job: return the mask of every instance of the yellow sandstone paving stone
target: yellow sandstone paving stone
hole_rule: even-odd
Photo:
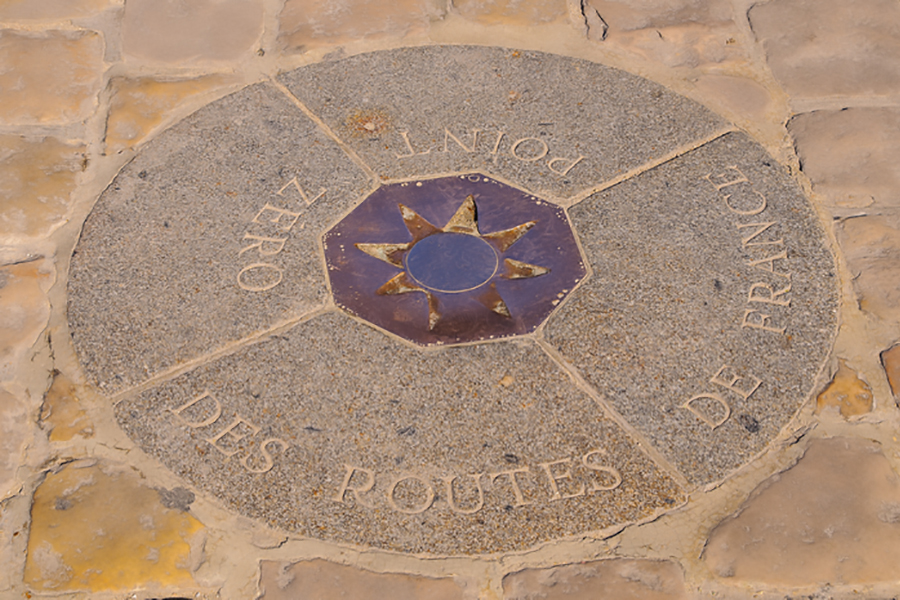
[[[14,380],[18,363],[35,342],[46,325],[50,315],[50,304],[45,294],[55,279],[55,272],[51,263],[43,260],[36,260],[0,268],[0,381]]]
[[[329,0],[287,0],[279,17],[280,29],[279,39],[282,47],[294,51],[334,44],[339,44],[371,37],[382,37],[387,35],[402,36],[412,31],[425,30],[431,20],[443,18],[445,12],[444,3],[437,0],[398,0],[388,3],[371,0],[350,0],[342,3],[339,7]]]
[[[16,488],[15,477],[20,458],[21,451],[28,431],[28,408],[24,400],[0,387],[0,498],[4,498]],[[0,536],[0,564],[3,564],[2,555],[3,538]]]
[[[66,465],[57,472],[50,472],[35,493],[31,513],[32,519],[24,577],[26,585],[34,591],[74,591],[130,590],[152,587],[185,586],[196,587],[191,576],[191,542],[204,527],[198,520],[178,508],[167,508],[164,504],[166,494],[144,485],[130,468],[82,461]]]
[[[900,398],[900,344],[896,344],[881,354],[881,360],[887,376],[890,386],[895,398]]]
[[[224,76],[211,76],[194,79],[177,81],[167,81],[150,78],[115,78],[110,83],[111,92],[110,107],[105,139],[108,153],[118,152],[136,145],[165,120],[171,112],[190,98],[229,83],[229,78]]]
[[[0,139],[0,242],[19,238],[44,236],[63,223],[70,205],[71,195],[85,166],[85,148],[80,145],[73,145],[52,137],[34,140],[28,140],[20,136],[2,135]]]
[[[61,442],[68,441],[77,436],[84,438],[92,437],[94,433],[93,424],[80,404],[72,381],[66,376],[57,371],[54,375],[53,382],[45,397],[41,412],[41,421],[50,428],[49,437],[50,442]]]
[[[81,121],[90,116],[96,105],[104,65],[102,59],[103,45],[99,34],[82,31],[57,31],[22,33],[9,30],[0,30],[0,124],[63,124]]]
[[[23,20],[53,20],[84,17],[97,13],[117,4],[114,0],[0,0],[0,20],[8,21]]]
[[[832,438],[814,441],[803,457],[794,467],[763,482],[734,516],[727,519],[712,532],[704,553],[704,559],[713,572],[727,582],[751,582],[773,586],[801,586],[827,583],[834,585],[896,581],[896,556],[900,549],[900,481],[877,443],[857,438]]]
[[[127,56],[152,61],[171,63],[190,63],[196,61],[217,61],[234,60],[254,48],[262,32],[263,20],[262,2],[258,0],[193,0],[189,2],[178,0],[129,0],[126,4],[122,27],[123,49]]]
[[[871,412],[873,405],[873,395],[871,389],[867,383],[858,378],[857,374],[842,361],[840,361],[838,370],[830,384],[817,398],[816,414],[820,413],[830,407],[835,407],[839,409],[841,415],[845,418]]]
[[[564,20],[568,14],[567,4],[565,0],[458,0],[453,2],[453,6],[464,17],[470,20],[477,21],[488,24],[523,25],[539,25],[545,23]]]
[[[881,215],[868,215],[846,219],[836,226],[837,236],[845,255],[853,280],[853,284],[860,308],[888,322],[900,322],[900,216],[888,213]]]

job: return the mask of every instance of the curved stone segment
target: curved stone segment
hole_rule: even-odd
[[[338,61],[321,63],[284,74],[278,79],[384,178],[399,178],[477,169],[515,181],[533,192],[558,198],[571,196],[720,130],[726,123],[706,109],[655,84],[622,71],[581,60],[535,52],[480,47],[448,46],[412,48],[365,54]]]
[[[422,352],[338,313],[327,313],[275,337],[208,364],[117,405],[117,417],[122,427],[145,451],[163,461],[173,471],[245,515],[310,537],[414,553],[475,554],[523,549],[551,539],[583,533],[650,516],[683,501],[682,491],[586,396],[572,386],[568,377],[529,339]]]
[[[546,336],[627,421],[644,433],[693,483],[718,480],[757,454],[785,425],[809,393],[835,333],[838,294],[834,262],[816,217],[799,189],[761,147],[740,134],[729,134],[688,154],[594,196],[569,211],[595,273],[548,322]]]
[[[275,87],[258,84],[227,97],[195,113],[154,140],[124,168],[102,196],[86,223],[70,269],[68,315],[75,346],[87,375],[107,394],[137,384],[154,374],[311,310],[325,301],[326,287],[318,241],[319,232],[360,197],[370,184],[361,170]]]

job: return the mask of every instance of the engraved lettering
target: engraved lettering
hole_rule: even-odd
[[[237,275],[237,282],[240,288],[247,291],[256,292],[266,291],[275,287],[283,280],[283,272],[281,268],[268,263],[254,263],[243,268]],[[265,271],[269,272],[268,276],[261,274]],[[250,274],[246,278],[244,274]]]
[[[490,154],[493,156],[492,162],[496,164],[499,150],[501,142],[506,133],[499,131],[498,135],[493,148]]]
[[[420,514],[429,508],[432,504],[435,497],[435,493],[431,485],[423,479],[412,475],[408,475],[395,480],[389,487],[387,493],[387,501],[394,510],[407,514]],[[396,490],[400,483],[406,481],[414,480],[420,482],[425,489],[424,499],[418,506],[410,507],[400,506],[396,501],[395,496]]]
[[[722,379],[723,372],[730,368],[728,365],[723,365],[710,380],[710,382],[725,388],[740,396],[746,400],[759,388],[762,382],[759,378],[751,377],[757,381],[748,389],[739,387],[736,384],[744,378],[736,375],[732,377],[725,375]]]
[[[723,200],[727,207],[733,212],[737,214],[748,216],[756,215],[764,211],[767,207],[767,198],[761,193],[751,188],[749,191],[759,197],[759,200],[754,200],[755,205],[751,204],[752,208],[745,209],[741,209],[732,204],[731,198],[735,195],[733,194],[729,194],[723,195]]]
[[[209,443],[227,457],[232,456],[240,451],[239,448],[229,451],[219,446],[220,440],[227,435],[230,437],[232,443],[236,444],[246,437],[251,436],[255,436],[261,429],[237,414],[235,420],[215,437],[204,439]],[[252,433],[246,434],[236,433],[233,431],[242,425],[244,425],[251,430]]]
[[[534,503],[531,501],[526,501],[518,482],[517,478],[517,474],[530,472],[529,467],[523,467],[523,468],[500,472],[489,475],[492,484],[497,478],[504,476],[508,476],[516,501],[515,507]]]
[[[255,242],[239,251],[239,256],[245,252],[253,249],[257,249],[260,255],[269,256],[280,253],[283,249],[288,238],[273,238],[258,236],[250,234],[245,234],[243,240],[250,240]]]
[[[748,328],[757,329],[784,334],[786,330],[786,326],[780,328],[770,325],[771,315],[761,313],[760,311],[752,309],[747,309],[744,314],[741,325],[742,328]]]
[[[785,250],[780,253],[761,259],[745,263],[749,266],[783,277],[787,279],[791,279],[791,273],[777,272],[774,267],[776,260],[787,260],[787,251]]]
[[[299,218],[301,213],[291,211],[273,206],[267,203],[251,221],[252,223],[263,224],[267,224],[260,220],[261,218],[279,227],[281,231],[286,232],[290,231],[296,223]],[[286,224],[281,224],[281,219],[285,217],[289,218]],[[273,215],[265,216],[266,211],[273,213]]]
[[[284,190],[293,185],[308,207],[309,206],[320,198],[324,196],[327,191],[327,188],[322,188],[317,196],[310,198],[299,183],[298,178],[295,177],[282,187],[275,195],[283,196]]]
[[[791,298],[782,299],[778,299],[782,296],[791,292],[791,284],[789,284],[781,290],[775,291],[771,285],[764,283],[754,283],[751,287],[748,294],[748,302],[765,303],[785,307],[789,307],[791,302]],[[763,290],[762,294],[757,294],[757,290]]]
[[[356,467],[345,464],[345,475],[341,484],[337,492],[333,498],[335,502],[346,504],[345,500],[345,496],[348,491],[352,493],[356,503],[366,507],[372,507],[360,496],[372,490],[375,484],[375,475],[374,471],[360,467]],[[362,485],[351,486],[351,482],[356,471],[365,474],[366,478]]]
[[[778,222],[769,222],[765,223],[759,223],[735,224],[736,229],[742,229],[750,227],[757,227],[748,237],[742,238],[741,242],[743,247],[757,246],[776,245],[783,246],[783,239],[768,241],[750,242],[752,240],[777,223]]]
[[[214,423],[221,416],[222,410],[220,402],[207,391],[204,391],[204,393],[190,401],[177,408],[168,410],[181,419],[184,424],[194,429],[205,427]],[[197,421],[191,421],[181,415],[183,412],[200,403],[203,399],[208,399],[212,401],[214,407],[210,416],[204,419]]]
[[[741,183],[749,183],[749,181],[743,173],[735,166],[726,167],[726,171],[717,175],[710,174],[705,176],[704,179],[706,179],[715,187],[717,191],[729,186]],[[713,177],[718,180],[714,182]]]
[[[553,475],[552,468],[557,465],[571,464],[571,458],[563,459],[539,464],[540,467],[544,469],[553,492],[550,501],[573,498],[584,495],[586,492],[583,482],[578,491],[570,494],[561,495],[557,482],[566,479],[572,480],[571,469],[567,466],[564,472],[557,475]]]
[[[399,134],[403,139],[409,151],[409,154],[396,154],[397,159],[404,158],[416,156],[429,154],[431,150],[427,150],[420,152],[416,152],[413,148],[408,136],[409,131],[400,131]]]
[[[579,157],[571,162],[566,166],[564,161],[572,159],[568,159],[560,157],[554,158],[548,161],[547,165],[550,170],[562,176],[566,176],[571,170],[586,157],[579,155]],[[564,165],[558,169],[553,165],[561,161]]]
[[[477,490],[478,496],[478,500],[472,508],[464,509],[459,506],[454,498],[453,483],[457,478],[457,476],[441,477],[445,484],[446,495],[448,504],[452,511],[461,514],[473,514],[481,510],[484,504],[484,493],[481,483],[481,479],[484,473],[475,474],[469,475],[473,480]]]
[[[714,392],[709,394],[701,394],[693,397],[683,404],[682,408],[688,410],[713,429],[717,428],[727,421],[731,413],[731,409],[727,402]],[[692,405],[695,402],[702,399],[711,401],[721,406],[724,413],[717,418],[706,411]]]
[[[612,467],[608,466],[594,464],[589,461],[589,457],[596,455],[606,455],[605,450],[597,449],[589,452],[582,457],[581,461],[584,467],[595,472],[604,474],[612,478],[612,483],[603,485],[595,481],[591,487],[591,492],[608,491],[614,490],[620,486],[622,482],[622,477],[618,470]]]
[[[522,161],[529,162],[533,162],[543,158],[549,153],[549,148],[545,141],[538,138],[531,137],[527,137],[516,140],[512,145],[510,149],[510,154],[514,157]],[[517,151],[519,147],[529,141],[537,142],[539,145],[536,153],[529,157],[519,156]]]
[[[477,145],[478,135],[481,130],[477,129],[473,129],[471,147],[466,146],[463,142],[452,133],[451,133],[449,129],[445,128],[445,132],[443,152],[448,152],[448,143],[450,139],[454,140],[458,146],[468,153],[474,153]]]
[[[249,462],[252,454],[249,454],[240,459],[240,463],[248,472],[260,474],[270,471],[274,465],[274,461],[272,456],[268,449],[269,446],[274,444],[280,446],[280,452],[284,452],[288,448],[289,444],[281,439],[275,438],[268,438],[259,444],[259,449],[264,464],[258,468],[250,467]]]

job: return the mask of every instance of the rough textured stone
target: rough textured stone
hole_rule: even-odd
[[[29,414],[28,407],[24,400],[0,387],[0,499],[6,498],[8,494],[17,490],[16,471],[20,463],[22,450],[29,430],[28,418]],[[0,547],[4,546],[0,537]]]
[[[844,418],[871,412],[873,404],[873,397],[871,389],[867,383],[861,380],[853,370],[846,366],[844,362],[840,361],[838,370],[830,383],[817,399],[817,408],[815,412],[819,413],[832,407],[838,409]]]
[[[325,277],[318,252],[318,231],[359,198],[370,182],[322,132],[275,88],[258,84],[212,104],[161,135],[122,171],[101,198],[87,222],[73,260],[69,280],[69,319],[75,345],[87,374],[105,392],[115,392],[162,371],[315,309],[326,300]]]
[[[563,0],[454,0],[452,7],[467,19],[494,25],[498,24],[509,25],[536,25],[566,19],[568,14],[567,2]]]
[[[900,93],[900,5],[892,0],[862,0],[850,3],[839,0],[823,0],[812,3],[802,0],[776,0],[754,5],[748,14],[754,32],[765,48],[770,69],[789,94],[805,97],[841,94],[849,95]]]
[[[526,548],[545,541],[645,518],[681,502],[682,492],[641,451],[530,339],[421,351],[337,312],[331,312],[123,401],[115,409],[121,427],[146,450],[182,477],[222,499],[233,510],[305,536],[416,553],[479,554]],[[519,469],[519,475],[499,474]]]
[[[799,189],[772,158],[742,134],[730,134],[588,199],[568,211],[594,273],[548,321],[545,335],[626,420],[639,429],[694,483],[718,480],[761,450],[786,424],[807,396],[835,333],[838,298],[834,264],[817,218]],[[750,181],[715,188],[745,178]]]
[[[900,343],[881,353],[881,360],[892,391],[896,399],[900,399]]]
[[[189,99],[229,83],[229,79],[222,76],[212,76],[195,79],[178,81],[168,81],[151,78],[114,78],[110,83],[110,103],[105,138],[107,152],[112,153],[133,147],[138,144],[164,121],[171,111]]]
[[[55,279],[55,271],[50,261],[35,260],[24,263],[0,267],[0,381],[7,381],[15,378],[20,361],[25,357],[46,327],[50,314],[50,306],[46,294]]]
[[[97,13],[116,4],[115,0],[5,0],[0,3],[0,20],[6,21],[23,20],[52,20],[76,18],[89,16]]]
[[[723,107],[739,118],[761,120],[771,103],[771,99],[767,90],[752,79],[728,75],[709,74],[698,77],[695,83],[696,87],[707,97],[715,99]]]
[[[90,461],[76,461],[48,474],[34,494],[25,575],[25,584],[35,591],[57,591],[78,590],[91,591],[118,590],[177,585],[195,587],[191,573],[201,556],[203,525],[188,513],[163,507],[157,490],[145,486],[131,468]]]
[[[346,598],[356,600],[380,600],[388,598],[392,600],[462,600],[466,598],[463,587],[449,578],[440,579],[400,574],[386,574],[369,572],[357,568],[335,564],[322,560],[313,560],[294,563],[283,563],[268,561],[261,561],[260,578],[261,600],[293,600],[299,598],[306,600],[331,600],[337,598]]]
[[[704,560],[718,576],[731,580],[757,582],[775,586],[798,586],[828,583],[833,585],[895,581],[894,558],[900,550],[900,486],[897,475],[876,443],[854,438],[834,438],[814,441],[797,465],[759,485],[736,515],[726,520],[713,531],[704,552]]]
[[[45,396],[41,412],[41,421],[44,426],[49,429],[49,441],[54,442],[63,442],[68,441],[77,436],[84,438],[92,437],[94,432],[93,424],[85,411],[80,405],[73,383],[68,377],[55,371],[53,381]]]
[[[530,600],[539,598],[543,600],[686,600],[683,573],[677,564],[667,561],[614,559],[543,569],[531,569],[509,574],[503,578],[504,600]]]
[[[94,111],[101,85],[104,66],[102,60],[102,42],[99,35],[91,32],[65,31],[52,31],[36,33],[22,33],[9,30],[0,30],[0,122],[21,124],[57,124],[84,120]]]
[[[388,3],[375,0],[287,0],[279,18],[280,25],[279,40],[282,46],[290,50],[300,50],[323,45],[334,45],[372,37],[387,35],[401,36],[410,32],[424,29],[431,20],[443,17],[446,4],[438,0],[399,0]]]
[[[722,128],[725,123],[701,107],[643,79],[593,63],[543,53],[460,46],[414,48],[359,55],[345,60],[321,63],[280,76],[281,81],[384,178],[406,178],[420,175],[478,170],[509,180],[542,197],[568,197]],[[440,75],[422,78],[421,73]]]
[[[836,111],[826,110],[802,114],[794,117],[787,123],[804,172],[812,181],[815,191],[826,196],[832,204],[843,207],[900,207],[900,110],[893,108],[850,108]]]
[[[37,140],[28,140],[20,136],[0,135],[0,196],[3,205],[0,211],[0,241],[12,241],[26,237],[44,236],[63,223],[69,208],[71,194],[85,165],[86,159],[84,146],[67,143],[58,139],[49,137]]]
[[[843,250],[850,270],[853,276],[853,285],[861,308],[887,321],[896,322],[900,321],[900,217],[888,215],[877,216],[873,215],[847,219],[839,223],[836,228],[839,241]]]
[[[126,55],[150,61],[169,62],[186,62],[210,60],[233,60],[254,49],[263,30],[263,9],[261,0],[194,0],[187,2],[180,0],[127,0],[122,27],[123,49]]]

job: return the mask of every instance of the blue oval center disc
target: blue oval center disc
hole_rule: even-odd
[[[455,293],[474,289],[486,283],[496,272],[498,265],[498,256],[493,247],[481,238],[472,235],[457,233],[436,233],[418,242],[406,255],[406,264],[409,274],[424,287],[435,291]]]

